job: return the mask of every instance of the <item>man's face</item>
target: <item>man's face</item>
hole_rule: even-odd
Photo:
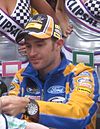
[[[26,47],[27,53],[29,60],[33,66],[36,70],[47,70],[47,72],[51,70],[56,66],[56,61],[58,64],[57,59],[58,59],[57,56],[59,56],[58,51],[59,51],[61,50],[57,50],[56,46],[57,46],[55,42],[53,45],[53,41],[50,39],[42,39],[42,40],[28,35],[25,40],[26,40]]]

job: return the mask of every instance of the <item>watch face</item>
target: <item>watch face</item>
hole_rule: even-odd
[[[27,109],[28,114],[31,115],[35,115],[38,111],[38,106],[34,103],[29,103]]]

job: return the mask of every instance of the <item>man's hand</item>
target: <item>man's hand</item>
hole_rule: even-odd
[[[18,48],[18,52],[23,56],[27,56],[26,49],[25,45],[22,45]]]
[[[2,103],[2,112],[9,115],[15,116],[19,114],[20,113],[24,113],[25,111],[26,105],[31,101],[29,99],[25,97],[11,96],[3,96],[1,97]]]

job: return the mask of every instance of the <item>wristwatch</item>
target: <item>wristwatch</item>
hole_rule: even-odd
[[[26,113],[25,113],[29,118],[30,120],[34,122],[38,122],[39,120],[39,108],[38,104],[34,99],[30,99],[30,101],[26,107]]]

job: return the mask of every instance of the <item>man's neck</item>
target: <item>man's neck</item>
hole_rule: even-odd
[[[45,80],[45,76],[51,71],[60,65],[61,59],[61,57],[59,57],[55,62],[46,68],[39,70],[39,77],[41,80]]]

